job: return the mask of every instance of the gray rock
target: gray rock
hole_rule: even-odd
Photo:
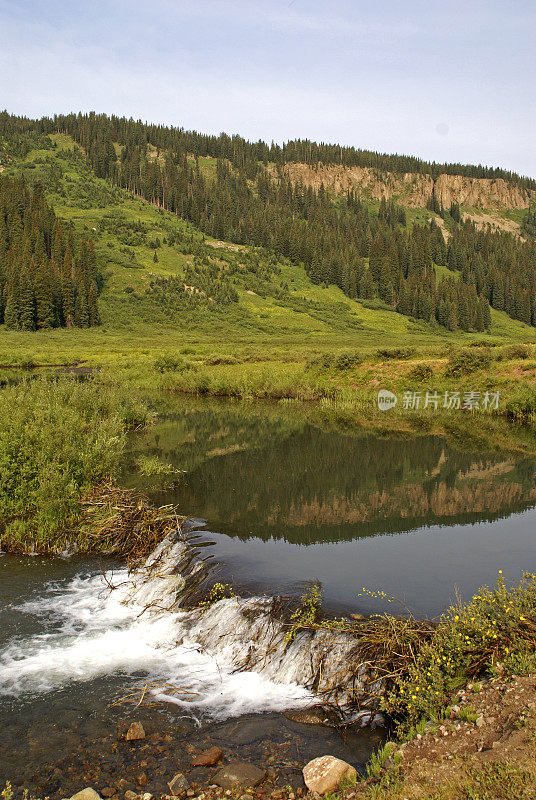
[[[326,755],[312,760],[304,767],[303,772],[304,780],[307,787],[310,791],[322,795],[335,792],[341,785],[345,781],[355,782],[357,778],[357,772],[354,767],[345,762],[330,755]]]
[[[253,719],[249,718],[242,719],[233,723],[222,726],[218,729],[217,738],[227,746],[230,743],[238,745],[244,745],[251,744],[260,740],[269,738],[271,735],[276,734],[279,728],[279,721],[271,717],[263,718],[258,716]]]
[[[247,788],[256,786],[262,782],[266,776],[266,772],[253,765],[246,762],[237,761],[233,761],[217,772],[212,781],[225,790],[230,790],[241,787]]]
[[[70,800],[101,800],[100,796],[93,788],[89,787],[80,791],[71,797]]]
[[[306,709],[301,709],[290,711],[285,714],[286,718],[293,722],[302,724],[313,725],[319,725],[332,726],[337,724],[339,720],[333,712],[329,712],[319,706],[314,708]]]
[[[177,773],[174,777],[168,784],[170,791],[171,795],[175,797],[179,797],[186,794],[186,792],[189,788],[190,785],[183,773]]]

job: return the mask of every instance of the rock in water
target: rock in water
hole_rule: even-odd
[[[93,788],[89,787],[80,791],[71,797],[70,800],[101,800],[100,796]]]
[[[246,762],[235,761],[220,769],[212,780],[214,784],[218,785],[225,790],[231,790],[241,787],[247,788],[256,786],[262,782],[266,776],[266,772],[253,765]]]
[[[346,762],[329,755],[327,755],[312,760],[304,767],[303,772],[304,780],[307,787],[310,791],[323,795],[327,793],[333,793],[338,789],[342,782],[346,780],[355,782],[357,775],[356,769]]]
[[[192,766],[212,766],[218,762],[223,756],[223,751],[218,747],[214,746],[196,755],[192,759]]]
[[[189,788],[189,783],[185,776],[181,773],[177,773],[174,777],[168,784],[170,791],[170,795],[177,797],[184,795]]]
[[[339,720],[335,714],[320,707],[315,708],[292,710],[285,713],[286,718],[293,722],[310,725],[323,725],[328,726],[337,724]]]
[[[143,726],[140,722],[133,722],[130,726],[127,732],[125,737],[126,741],[135,741],[145,739],[145,732]]]

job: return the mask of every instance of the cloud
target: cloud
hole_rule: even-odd
[[[92,5],[52,0],[45,5],[27,0],[9,5],[0,1],[0,102],[10,110],[30,116],[93,109],[216,133],[224,130],[270,141],[297,137],[339,142],[383,151],[416,154],[428,159],[489,163],[536,175],[536,155],[533,144],[536,110],[531,66],[535,58],[529,30],[518,33],[526,18],[507,24],[518,32],[515,46],[496,37],[480,42],[474,34],[468,50],[465,30],[447,40],[433,28],[439,18],[415,13],[423,4],[410,0],[401,16],[401,4],[385,2],[379,10],[366,4],[337,2],[330,5],[299,0],[289,7],[287,1],[208,0],[204,2],[160,0],[136,2],[95,0]],[[496,29],[501,17],[492,9]]]

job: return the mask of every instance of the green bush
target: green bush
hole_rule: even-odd
[[[531,355],[531,350],[527,345],[519,344],[514,344],[502,348],[497,355],[497,360],[523,360],[528,359]]]
[[[394,686],[384,699],[383,708],[392,714],[403,714],[412,725],[421,718],[432,719],[440,716],[453,697],[454,693],[475,677],[494,675],[500,664],[507,674],[530,673],[536,669],[536,575],[526,575],[520,585],[508,590],[500,574],[495,589],[482,588],[467,605],[452,606],[441,618],[431,638],[421,646],[415,658],[395,681]]]
[[[423,363],[415,366],[408,374],[408,378],[410,378],[419,381],[425,381],[430,379],[434,376],[434,372],[431,366]]]
[[[67,378],[51,381],[44,379],[29,381],[0,390],[0,413],[2,421],[0,428],[0,544],[6,548],[19,551],[61,549],[72,536],[72,531],[80,511],[80,499],[85,490],[101,480],[117,473],[125,445],[127,430],[145,423],[149,415],[147,408],[116,388],[108,389],[91,381],[81,382]]]
[[[328,369],[332,367],[334,362],[334,357],[331,353],[327,353],[311,357],[306,363],[306,370],[319,369]]]
[[[536,388],[527,384],[522,384],[506,402],[506,410],[508,415],[514,417],[529,417],[536,414]]]
[[[334,365],[337,370],[344,370],[349,369],[356,366],[362,362],[362,357],[359,353],[353,352],[346,352],[340,354],[335,358]]]
[[[446,376],[456,377],[489,368],[492,358],[490,350],[485,348],[477,350],[472,350],[468,349],[460,350],[450,356],[446,371]]]
[[[161,373],[170,372],[175,372],[180,373],[195,368],[191,362],[184,358],[170,354],[162,354],[155,359],[154,365],[156,370]]]
[[[378,349],[376,354],[379,359],[384,359],[388,360],[391,359],[402,360],[411,358],[415,353],[415,348],[411,347],[395,347],[393,348],[384,348]]]

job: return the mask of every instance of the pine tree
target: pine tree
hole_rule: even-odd
[[[48,266],[42,260],[37,264],[35,283],[35,290],[36,310],[37,328],[42,329],[54,327],[55,320],[53,300],[53,291],[51,278]]]
[[[20,329],[20,313],[18,283],[14,281],[8,291],[4,317],[4,321],[7,328],[14,329]]]

